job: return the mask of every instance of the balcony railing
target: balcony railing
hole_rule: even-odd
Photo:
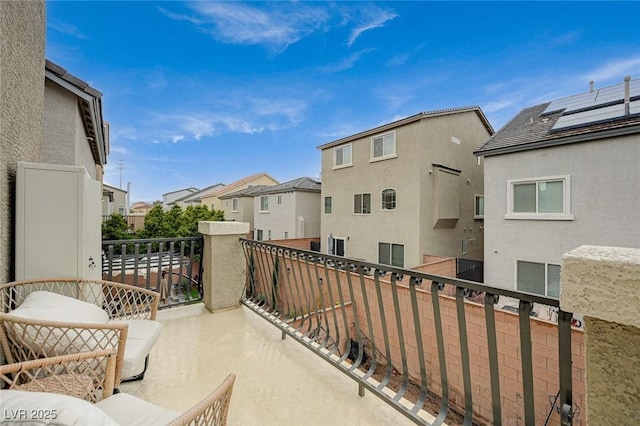
[[[102,269],[103,279],[125,283],[157,291],[161,293],[160,308],[194,303],[202,300],[202,269],[201,262],[203,251],[203,238],[199,237],[191,237],[118,240],[102,241],[103,256]]]
[[[536,295],[489,287],[470,281],[443,277],[304,250],[299,250],[258,241],[241,239],[247,262],[247,281],[243,303],[281,329],[283,339],[289,335],[356,381],[361,395],[368,389],[417,424],[528,424],[583,424],[584,418],[577,420],[580,405],[584,404],[584,356],[582,331],[571,329],[572,314],[559,309],[559,300]],[[530,314],[534,303],[558,308],[558,325],[532,318]],[[501,297],[518,299],[517,314],[497,309],[496,305]],[[480,304],[467,300],[467,295],[484,302]]]

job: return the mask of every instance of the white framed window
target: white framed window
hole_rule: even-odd
[[[352,144],[347,144],[334,148],[334,168],[338,168],[347,167],[352,165]]]
[[[332,214],[332,197],[330,196],[326,196],[328,197],[324,197],[324,214]]]
[[[269,205],[268,200],[269,202],[269,196],[267,195],[262,195],[264,196],[260,196],[260,212],[268,212],[269,210]]]
[[[257,229],[256,230],[256,240],[261,241],[263,240],[263,230]]]
[[[386,188],[388,189],[383,190],[381,195],[382,197],[382,210],[396,210],[396,190],[391,188]]]
[[[474,218],[477,219],[483,219],[484,215],[485,205],[485,200],[483,195],[475,195],[474,210]]]
[[[570,207],[570,176],[565,175],[531,179],[525,179],[507,180],[507,187],[508,195],[507,202],[507,212],[505,219],[559,220],[573,220]]]
[[[354,194],[354,214],[371,214],[371,193],[364,193],[362,194]]]
[[[463,239],[462,241],[461,254],[467,254],[468,246],[468,241],[467,239]]]
[[[214,208],[214,204],[212,202],[210,205],[210,208],[213,212]]]
[[[124,210],[125,210],[123,206],[119,206],[118,211],[120,215],[124,215]]]
[[[284,234],[284,239],[288,239],[288,235],[289,235],[288,231],[285,231]]]
[[[396,142],[395,144],[396,135],[395,131],[394,131],[381,135],[375,136],[371,138],[371,157],[370,161],[376,161],[389,158],[393,158],[397,157],[396,152]]]
[[[280,205],[282,204],[282,197],[283,196],[279,195],[277,197],[277,204]]]
[[[238,210],[238,198],[233,198],[232,201],[232,210],[233,212],[237,212]]]
[[[378,245],[378,250],[379,254],[378,259],[378,263],[383,264],[389,265],[402,268],[404,265],[404,245],[399,244],[387,243],[380,242]]]
[[[559,297],[560,283],[560,276],[561,266],[558,264],[534,262],[521,260],[516,260],[516,286],[517,290],[532,293],[538,294],[550,297]]]

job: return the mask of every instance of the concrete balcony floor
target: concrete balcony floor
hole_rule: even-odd
[[[358,397],[358,384],[293,339],[281,340],[281,331],[245,307],[211,314],[202,304],[188,306],[160,311],[157,319],[163,323],[163,334],[151,353],[149,366],[144,380],[121,384],[121,390],[172,410],[183,411],[196,403],[213,389],[231,372],[237,375],[228,418],[228,425],[282,425],[286,424],[307,425],[414,425],[408,419],[373,394],[366,392],[364,397]]]

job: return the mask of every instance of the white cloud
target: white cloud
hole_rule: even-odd
[[[408,53],[403,53],[393,57],[387,62],[387,66],[391,67],[400,66],[406,63],[407,63],[410,58],[410,54]]]
[[[624,77],[626,76],[635,74],[637,77],[640,73],[640,56],[636,56],[628,59],[613,60],[597,68],[586,73],[581,77],[584,81],[588,81],[592,80],[596,82],[596,85],[600,86],[599,82],[606,82],[614,80],[617,82],[622,82]]]
[[[172,144],[173,143],[177,143],[185,139],[183,135],[175,135],[171,137]]]
[[[287,47],[321,28],[328,20],[330,16],[324,8],[317,7],[302,3],[297,3],[294,8],[285,3],[272,2],[268,4],[268,8],[262,9],[253,5],[236,2],[199,2],[191,4],[193,11],[198,14],[197,18],[173,13],[164,9],[160,10],[172,19],[188,21],[200,27],[211,34],[217,39],[231,44],[252,45],[263,45],[277,53],[284,51]]]
[[[48,23],[48,27],[63,34],[69,35],[81,39],[87,39],[87,36],[80,31],[76,26],[62,22],[56,21]]]
[[[375,49],[365,49],[354,53],[337,63],[327,65],[321,68],[320,71],[326,73],[336,73],[340,72],[345,71],[353,67],[362,57],[364,55],[370,52]]]
[[[145,85],[146,83],[147,88],[154,90],[158,90],[163,89],[167,86],[168,82],[163,72],[159,70],[154,70],[144,77]]]
[[[130,154],[130,152],[127,148],[118,146],[111,145],[109,149],[110,151],[110,153],[116,153],[122,155],[126,155]]]
[[[202,21],[198,19],[195,17],[182,14],[175,13],[161,7],[158,7],[158,10],[170,18],[179,21],[184,21],[189,22],[193,24],[198,25],[202,24]]]
[[[131,125],[123,127],[117,126],[110,126],[110,138],[111,142],[116,141],[123,139],[132,140],[138,140],[138,135],[136,129]]]
[[[357,39],[361,35],[366,31],[378,28],[382,28],[386,22],[394,19],[399,16],[392,12],[379,10],[377,7],[366,11],[358,27],[353,29],[348,39],[347,44],[350,47]]]

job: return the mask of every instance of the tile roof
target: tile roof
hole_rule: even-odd
[[[321,192],[321,183],[314,179],[307,177],[302,177],[277,185],[265,188],[260,191],[255,195],[262,194],[267,194],[289,192],[296,191],[317,192]]]
[[[254,185],[256,186],[251,186],[234,192],[222,195],[218,198],[223,199],[227,199],[239,197],[252,197],[258,192],[271,186],[267,185]]]
[[[204,198],[214,196],[218,196],[223,195],[234,189],[238,188],[255,180],[261,177],[265,176],[271,178],[273,181],[278,182],[272,177],[264,172],[252,175],[251,175],[231,183],[222,188],[213,190],[206,193],[200,195],[200,198]]]
[[[172,191],[162,194],[164,197],[164,195],[168,195],[173,193],[182,191],[187,190],[191,192],[192,193],[199,191],[197,188],[193,187],[189,187],[187,188],[183,188],[176,190]]]
[[[640,133],[640,113],[618,116],[604,120],[593,121],[567,127],[553,128],[561,117],[566,117],[586,110],[577,110],[566,112],[566,108],[550,113],[544,113],[552,102],[548,102],[526,108],[512,118],[509,122],[474,151],[477,156],[488,156],[558,145],[594,140],[626,134]],[[593,107],[586,111],[594,111],[602,108],[606,105]],[[564,105],[570,103],[571,97],[562,99]],[[584,93],[573,96],[577,99],[584,98]],[[615,103],[622,104],[624,100],[620,99]],[[632,97],[631,101],[637,100]]]
[[[222,189],[225,185],[221,183],[215,184],[196,191],[177,199],[173,202],[168,204],[174,204],[177,202],[188,202],[195,201],[199,200],[200,196],[206,192],[216,189]]]
[[[476,105],[472,106],[466,106],[422,112],[408,117],[349,136],[316,147],[322,150],[368,136],[373,135],[424,119],[441,116],[475,111],[490,134],[494,133],[493,128],[479,106]]]

